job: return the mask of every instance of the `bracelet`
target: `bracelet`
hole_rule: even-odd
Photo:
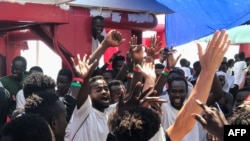
[[[167,72],[168,74],[171,70],[168,68],[164,68],[163,72],[164,71]]]
[[[75,77],[71,80],[73,81],[83,83],[84,81],[84,79],[77,77]]]
[[[81,83],[73,82],[72,81],[71,86],[82,88],[81,87]]]
[[[164,75],[166,77],[170,74],[164,71],[162,71],[162,75]]]
[[[137,65],[136,64],[133,68],[133,71],[136,72],[140,72],[140,71]]]
[[[169,75],[170,69],[166,68],[164,68],[163,72],[162,70],[162,75],[164,75],[166,77]]]
[[[133,77],[134,72],[133,74],[133,72],[129,72],[127,75],[127,77],[132,79]]]

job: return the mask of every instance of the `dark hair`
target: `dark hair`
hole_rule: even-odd
[[[57,77],[58,76],[60,75],[67,76],[68,80],[71,81],[72,81],[73,76],[71,71],[65,68],[61,68],[63,69],[59,70]]]
[[[123,82],[119,80],[113,80],[108,83],[109,88],[110,90],[112,86],[118,86],[123,85]]]
[[[41,67],[37,66],[34,66],[29,69],[29,74],[33,73],[33,71],[38,72],[39,72],[43,73],[43,69]]]
[[[6,124],[4,126],[1,133],[3,137],[6,136],[6,137],[10,137],[12,140],[13,141],[52,141],[53,134],[48,124],[43,118],[38,115],[32,114],[25,114],[12,120]]]
[[[226,65],[228,68],[228,63],[226,62],[222,62],[221,65]]]
[[[182,58],[180,61],[181,66],[185,66],[186,67],[188,62],[187,61],[185,58]]]
[[[115,114],[111,114],[109,118],[108,125],[109,123],[110,130],[115,136],[117,141],[147,141],[155,135],[160,128],[160,118],[158,114],[150,109],[144,107],[138,106],[140,107],[135,107],[123,112],[120,117],[115,116]]]
[[[245,53],[243,52],[239,52],[238,56],[239,54],[238,58],[239,57],[240,62],[241,61],[245,61]]]
[[[191,63],[188,59],[187,61],[187,67],[190,67],[190,63]]]
[[[125,61],[125,57],[120,55],[119,56],[115,56],[113,60],[112,61],[112,66],[116,66],[118,61]]]
[[[228,63],[226,62],[222,62],[219,67],[219,70],[222,71],[223,71],[223,70],[222,66],[225,65],[228,70]]]
[[[104,80],[105,81],[103,77],[104,76],[98,75],[95,76],[89,79],[89,83],[90,89],[93,87],[93,83],[97,81],[98,80]]]
[[[155,64],[155,69],[164,69],[165,66],[162,64]]]
[[[197,61],[193,63],[193,67],[195,74],[195,76],[199,76],[200,72],[201,72],[201,68],[200,61]]]
[[[60,111],[57,110],[55,106],[56,103],[59,99],[58,95],[54,93],[50,92],[48,92],[42,91],[44,92],[39,92],[35,94],[34,94],[26,99],[25,110],[26,113],[30,113],[37,114],[41,116],[46,119],[46,121],[50,124],[51,124],[52,118],[56,115],[58,115]]]
[[[95,16],[92,18],[92,23],[96,21],[95,20],[99,19],[100,20],[104,21],[104,17],[99,15]]]
[[[250,61],[250,57],[247,57],[245,60],[246,62],[249,61]]]
[[[169,49],[165,47],[161,49],[160,48],[160,52],[169,52]]]
[[[17,61],[18,61],[18,60],[23,62],[24,63],[24,67],[26,70],[27,65],[27,61],[24,57],[20,56],[17,56],[12,60],[12,64]]]
[[[26,98],[31,95],[36,92],[42,91],[50,89],[54,89],[55,87],[55,82],[50,76],[44,75],[43,74],[38,72],[35,72],[31,74],[26,77],[26,80],[25,78],[23,85],[24,83],[23,89],[24,93],[24,97]]]
[[[105,74],[103,73],[110,73],[113,79],[114,77],[115,79],[115,72],[112,70],[105,70],[101,73]]]
[[[233,65],[234,61],[234,59],[229,59],[227,63],[229,67],[230,66]]]
[[[179,68],[175,68],[173,69],[169,72],[169,74],[167,80],[168,84],[173,78],[180,77],[185,78],[185,74],[183,70]]]

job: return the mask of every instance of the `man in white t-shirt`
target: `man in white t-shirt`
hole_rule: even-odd
[[[66,132],[65,141],[105,141],[109,132],[108,125],[107,127],[108,116],[110,112],[114,109],[115,109],[115,106],[109,106],[110,102],[110,94],[108,86],[102,76],[96,76],[92,78],[91,78],[89,82],[90,89],[89,91],[89,95],[87,99],[79,109],[76,108],[73,113],[70,121],[66,130]]]
[[[178,78],[173,78],[169,83],[169,91],[168,89],[169,102],[165,103],[163,103],[161,109],[162,107],[163,114],[161,118],[162,120],[161,124],[162,122],[163,129],[166,129],[172,125],[175,121],[178,113],[185,103],[185,101],[188,95],[188,86],[187,82],[184,78],[176,77]],[[182,140],[183,141],[200,141],[204,139],[205,137],[206,131],[199,129],[202,127],[197,124],[195,124],[195,125],[191,131],[187,134],[185,136]],[[185,128],[185,126],[182,127]]]
[[[90,79],[89,83],[90,89],[89,93],[90,93],[87,99],[79,109],[75,108],[70,121],[66,129],[65,141],[106,141],[108,134],[109,134],[108,121],[109,114],[116,109],[116,104],[110,105],[110,94],[108,86],[106,82],[102,76],[95,76]],[[164,136],[164,132],[161,127],[153,137],[152,137],[150,141],[161,141]]]
[[[233,70],[234,72],[234,84],[238,85],[239,86],[241,82],[242,73],[247,67],[245,59],[245,55],[244,52],[240,52],[238,55],[239,59],[239,61],[235,62]]]

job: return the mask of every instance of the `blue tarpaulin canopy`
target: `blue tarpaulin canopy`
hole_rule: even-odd
[[[184,44],[194,40],[196,40],[211,34],[218,29],[229,29],[242,24],[250,20],[250,0],[206,0],[208,1],[202,0],[155,0],[158,2],[166,6],[176,13],[170,14],[166,14],[166,38],[168,46],[176,46]]]

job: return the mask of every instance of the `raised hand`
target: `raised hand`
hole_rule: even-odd
[[[90,57],[88,59],[86,53],[81,60],[80,54],[77,54],[77,57],[75,61],[75,58],[72,57],[71,59],[73,66],[72,65],[73,69],[73,70],[76,76],[78,77],[85,78],[88,74],[92,66],[97,63],[97,61],[96,59],[93,63],[89,64],[89,59]]]
[[[167,64],[167,68],[171,68],[170,69],[174,67],[175,67],[176,63],[177,63],[181,56],[181,54],[179,54],[176,58],[176,55],[174,55],[178,52],[177,51],[171,48],[168,53],[166,60]]]
[[[221,63],[225,53],[227,50],[231,42],[232,41],[228,40],[228,35],[225,30],[218,31],[218,29],[214,34],[212,38],[212,39],[207,46],[206,50],[202,49],[202,47],[198,42],[197,44],[198,48],[199,58],[201,64],[201,68],[207,71],[211,71],[209,70],[212,69],[211,72],[213,72],[217,69],[218,69],[219,64]]]
[[[153,88],[152,87],[141,93],[142,85],[142,83],[140,82],[138,82],[135,87],[131,94],[129,99],[126,101],[123,100],[124,92],[121,92],[119,99],[118,108],[117,110],[119,114],[133,107],[140,106],[140,105],[149,108],[153,108],[160,113],[162,112],[159,110],[159,106],[156,105],[160,105],[160,103],[163,103],[167,101],[162,99],[161,99],[158,97],[154,97],[152,98],[148,96],[152,95],[156,93],[156,91],[152,91]]]
[[[144,78],[146,78],[150,77],[152,79],[156,79],[156,77],[155,68],[153,63],[147,63],[145,61],[142,65],[141,67],[138,63],[136,66],[139,70]]]
[[[119,31],[115,30],[110,30],[107,34],[105,40],[104,38],[103,43],[108,47],[115,47],[121,45],[125,40],[122,36],[122,35]]]
[[[154,48],[155,50],[156,51],[157,51],[161,43],[160,44],[159,37],[156,37],[155,35],[151,37],[150,40],[150,48]]]
[[[163,111],[162,113],[161,105],[162,103],[166,103],[168,101],[164,99],[162,99],[159,97],[145,97],[141,103],[142,106],[147,108],[152,109],[160,115],[162,115]],[[154,95],[155,94],[158,92],[154,91]]]
[[[137,36],[133,35],[131,38],[131,41],[129,42],[130,46],[129,52],[131,56],[131,57],[135,62],[136,63],[141,63],[143,60],[143,56],[144,52],[142,46],[143,45],[138,45]]]
[[[206,105],[201,102],[202,101],[196,100],[196,103],[203,109],[204,113],[203,115],[196,114],[192,114],[194,117],[203,127],[204,128],[217,137],[221,139],[224,135],[224,125],[227,125],[228,123],[225,117],[222,112],[220,112],[215,108],[210,108]]]
[[[150,40],[150,46],[145,48],[145,51],[147,55],[146,58],[146,62],[153,62],[155,58],[155,56],[157,52],[160,45],[160,43],[157,37],[155,35],[151,37]]]

